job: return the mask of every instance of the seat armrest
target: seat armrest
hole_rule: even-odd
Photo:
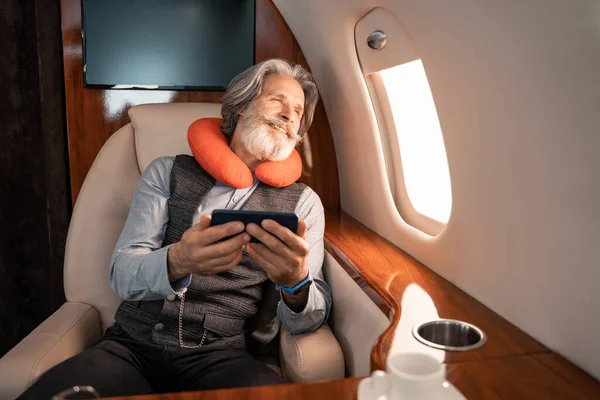
[[[100,316],[98,312],[92,307],[83,303],[67,302],[35,329],[4,356],[0,360],[0,400],[13,399],[22,393],[46,371],[52,367],[92,346],[101,339],[102,331]]]
[[[323,324],[319,329],[314,332],[296,335],[291,334],[282,324],[280,334],[280,362],[284,378],[296,382],[307,382],[321,380],[342,379],[345,375],[344,359],[341,347],[327,324]]]

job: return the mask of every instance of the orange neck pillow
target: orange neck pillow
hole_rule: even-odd
[[[189,145],[196,160],[202,168],[218,181],[228,186],[239,189],[251,186],[254,180],[251,172],[247,165],[230,149],[227,139],[220,129],[223,120],[219,118],[202,118],[194,122],[189,126],[187,136]],[[290,185],[300,178],[302,171],[302,163],[299,153],[294,149],[289,157],[282,161],[264,161],[254,171],[255,175],[261,182],[274,187],[284,187]]]

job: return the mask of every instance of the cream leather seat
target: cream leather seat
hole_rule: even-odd
[[[104,330],[113,323],[115,311],[121,301],[110,288],[108,277],[110,259],[126,218],[141,172],[157,157],[191,153],[186,140],[187,126],[198,118],[220,116],[220,104],[179,103],[143,105],[131,108],[129,112],[131,123],[118,130],[104,145],[86,177],[73,212],[68,234],[64,267],[64,285],[67,302],[0,360],[0,400],[15,398],[34,382],[43,373],[55,365],[93,345],[100,340]],[[342,350],[329,327],[325,324],[315,333],[295,336],[284,330],[281,332],[279,365],[269,365],[277,370],[281,367],[284,378],[295,381],[306,381],[342,378],[345,370]]]

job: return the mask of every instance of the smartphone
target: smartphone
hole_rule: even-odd
[[[275,221],[281,225],[287,228],[294,233],[296,233],[298,228],[298,216],[294,213],[260,211],[227,210],[218,209],[213,211],[211,215],[211,226],[221,225],[233,221],[239,221],[247,225],[250,223],[255,223],[260,226],[262,221],[266,219],[270,219]],[[250,243],[259,243],[259,241],[253,237],[251,237]]]

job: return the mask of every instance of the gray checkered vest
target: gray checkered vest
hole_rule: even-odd
[[[266,274],[244,251],[240,265],[230,271],[210,276],[193,275],[185,296],[182,324],[182,337],[185,345],[197,345],[204,339],[204,346],[214,344],[236,347],[245,347],[248,333],[257,343],[267,344],[277,335],[280,323],[277,318],[276,311],[279,295],[275,287]],[[183,232],[191,227],[196,210],[214,185],[215,179],[202,169],[193,157],[180,154],[174,161],[170,178],[170,197],[168,201],[169,222],[166,231],[163,247],[181,240]],[[115,317],[116,321],[129,335],[138,340],[168,346],[179,347],[178,333],[179,325],[180,299],[171,297],[163,300],[147,301],[123,301],[119,307]],[[306,186],[298,182],[284,188],[276,188],[260,183],[244,206],[243,210],[260,211],[294,212],[300,197]]]

